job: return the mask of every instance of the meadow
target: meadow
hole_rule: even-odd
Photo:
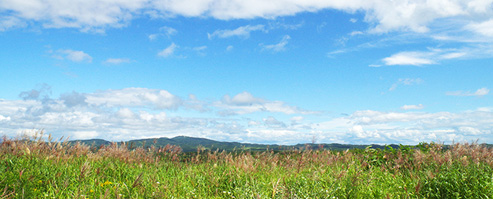
[[[115,143],[105,146],[93,146],[81,144],[71,144],[62,139],[54,141],[37,136],[28,138],[11,139],[4,137],[0,146],[0,198],[248,198],[493,198],[493,149],[474,143],[460,143],[447,146],[435,143],[422,143],[416,146],[402,146],[398,149],[391,148],[381,149],[368,148],[341,151],[321,149],[314,150],[309,148],[283,151],[268,150],[262,151],[251,151],[239,149],[232,151],[206,150],[199,148],[194,153],[183,153],[179,147],[171,145],[164,147],[137,147],[129,146],[124,143]]]

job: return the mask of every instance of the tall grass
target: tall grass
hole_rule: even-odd
[[[258,152],[240,151],[231,152],[221,151],[207,151],[199,148],[196,153],[182,153],[179,147],[173,146],[144,148],[140,147],[134,148],[122,143],[105,146],[90,146],[79,144],[70,145],[66,140],[46,141],[39,135],[31,138],[9,139],[4,137],[0,147],[0,198],[489,198],[493,197],[493,150],[474,143],[455,144],[446,149],[440,144],[421,144],[417,147],[390,148],[383,150],[376,149],[337,151],[307,149],[277,152],[271,151]]]

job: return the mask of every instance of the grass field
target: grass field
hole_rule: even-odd
[[[129,149],[125,144],[113,144],[109,146],[93,147],[79,144],[71,145],[64,141],[46,141],[37,137],[26,139],[8,139],[4,137],[0,147],[0,198],[493,198],[493,149],[476,144],[454,144],[444,150],[441,144],[423,143],[415,147],[388,148],[383,150],[370,148],[341,151],[320,150],[266,151],[261,152],[235,151],[207,151],[199,149],[193,153],[182,153],[179,147],[173,146]]]

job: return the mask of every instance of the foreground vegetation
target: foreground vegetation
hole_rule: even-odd
[[[239,151],[225,152],[198,149],[196,153],[182,153],[179,147],[169,145],[165,147],[136,148],[129,150],[130,146],[115,143],[108,146],[93,147],[81,144],[73,145],[61,140],[54,142],[35,137],[28,139],[8,139],[4,137],[0,147],[0,198],[493,198],[493,149],[476,144],[453,144],[445,150],[442,145],[433,143],[423,143],[415,147],[407,147],[380,149],[369,148],[340,151],[303,149],[299,150],[275,152],[271,150],[259,152]]]

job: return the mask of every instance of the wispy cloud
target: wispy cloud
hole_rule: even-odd
[[[57,54],[53,55],[57,58],[62,59],[67,59],[74,62],[88,62],[88,63],[92,62],[92,57],[88,54],[82,51],[73,50],[69,49],[62,49],[57,51]]]
[[[266,30],[264,25],[256,25],[254,26],[248,25],[244,26],[242,26],[237,28],[233,30],[218,30],[214,31],[211,35],[210,33],[207,34],[209,39],[211,39],[215,37],[222,38],[226,38],[235,36],[237,37],[246,38],[250,37],[250,32],[255,31],[263,31],[265,32]]]
[[[295,114],[315,114],[318,112],[304,110],[294,106],[290,106],[280,101],[271,101],[260,98],[254,97],[251,93],[247,92],[242,92],[232,97],[225,95],[222,100],[214,103],[214,106],[219,109],[218,113],[224,116],[231,115],[248,114],[256,112],[270,112],[274,113]]]
[[[259,44],[261,45],[263,50],[271,50],[275,52],[278,52],[286,50],[286,46],[291,38],[289,35],[285,35],[280,42],[276,44],[267,45]]]
[[[424,81],[420,78],[401,78],[389,88],[389,91],[393,91],[400,85],[405,85],[407,86],[420,84]]]
[[[455,91],[447,92],[446,95],[455,96],[484,96],[488,94],[490,90],[488,88],[484,87],[479,89],[474,92],[466,91]]]
[[[116,65],[125,63],[129,63],[133,61],[127,58],[109,58],[102,63],[107,64],[111,64]]]
[[[175,50],[179,47],[174,43],[173,43],[170,45],[169,46],[158,53],[158,56],[162,57],[166,57],[165,58],[170,56],[174,54]]]
[[[417,66],[430,64],[434,64],[435,62],[427,57],[431,56],[427,53],[417,52],[400,52],[389,57],[382,59],[386,66],[387,65],[413,65]]]
[[[170,27],[164,26],[159,29],[160,33],[152,34],[148,36],[149,40],[153,41],[154,40],[158,38],[160,36],[165,36],[170,37],[176,34],[177,34],[178,31],[175,29]]]
[[[400,108],[400,109],[405,110],[420,110],[424,108],[425,107],[421,104],[417,104],[419,105],[404,105],[401,107]]]
[[[459,49],[447,49],[433,48],[429,48],[428,51],[408,51],[400,52],[383,59],[381,60],[387,65],[412,65],[417,66],[435,64],[439,63],[440,61],[454,59],[462,58],[470,55],[472,50],[467,48]]]
[[[23,21],[20,19],[13,16],[7,16],[5,17],[0,17],[0,32],[3,31],[9,30],[10,29],[24,27],[28,25]]]

